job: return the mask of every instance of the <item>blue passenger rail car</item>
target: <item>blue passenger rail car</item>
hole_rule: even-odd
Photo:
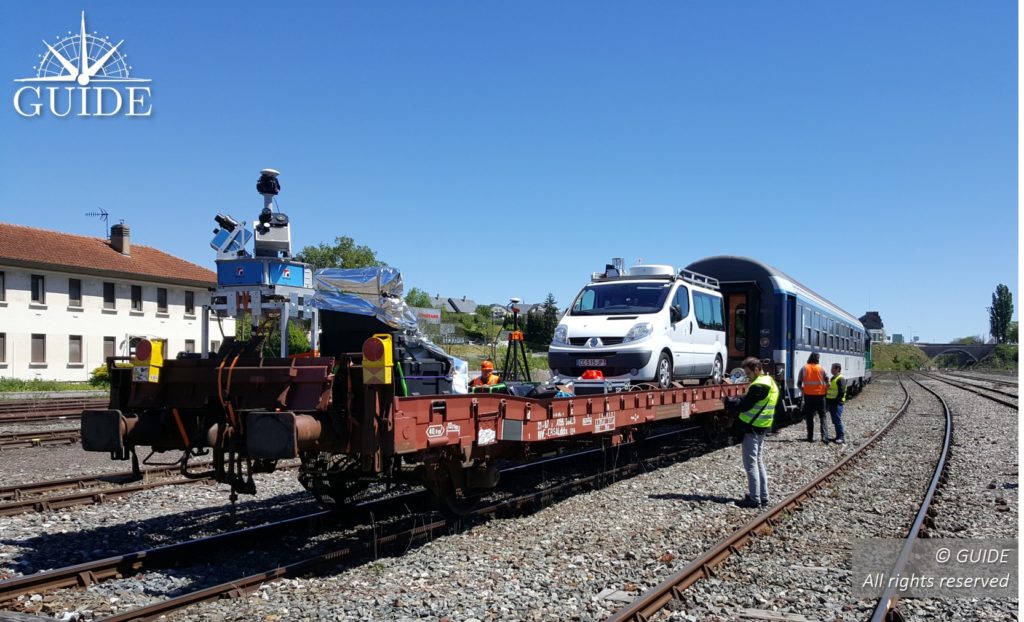
[[[742,360],[749,356],[772,359],[777,366],[784,366],[784,378],[791,397],[800,398],[800,392],[796,387],[796,377],[812,351],[819,352],[822,367],[829,372],[832,363],[839,362],[851,391],[856,394],[870,378],[867,360],[867,331],[858,319],[778,269],[749,258],[734,256],[718,256],[698,260],[686,268],[718,279],[725,302],[728,357],[728,369],[739,367]]]

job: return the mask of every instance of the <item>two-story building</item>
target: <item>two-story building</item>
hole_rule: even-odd
[[[128,225],[113,225],[110,240],[0,223],[0,377],[25,379],[88,380],[91,370],[104,364],[106,357],[128,355],[141,337],[165,340],[167,357],[173,358],[178,352],[200,352],[202,307],[210,302],[210,289],[216,285],[215,272],[151,247],[131,244]],[[226,319],[219,324],[214,318],[209,328],[212,350],[216,351],[224,335],[234,335],[234,320]]]

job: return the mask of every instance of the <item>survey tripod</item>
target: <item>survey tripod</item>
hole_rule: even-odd
[[[513,325],[508,337],[508,346],[502,372],[502,382],[515,381],[531,381],[528,359],[528,355],[525,348],[524,335],[519,322],[520,310],[514,303],[510,303],[507,307],[512,314],[513,320]]]

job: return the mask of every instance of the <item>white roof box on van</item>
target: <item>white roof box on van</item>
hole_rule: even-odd
[[[676,274],[675,270],[671,265],[652,264],[648,265],[640,265],[634,266],[629,269],[629,274],[632,276],[672,276]]]

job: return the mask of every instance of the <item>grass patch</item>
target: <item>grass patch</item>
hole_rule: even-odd
[[[25,392],[50,392],[73,391],[85,391],[106,388],[101,386],[96,386],[87,382],[73,382],[35,379],[31,380],[11,379],[0,379],[0,393]]]
[[[907,344],[872,344],[873,369],[879,371],[908,370],[915,370],[927,367],[929,359],[918,347]]]

